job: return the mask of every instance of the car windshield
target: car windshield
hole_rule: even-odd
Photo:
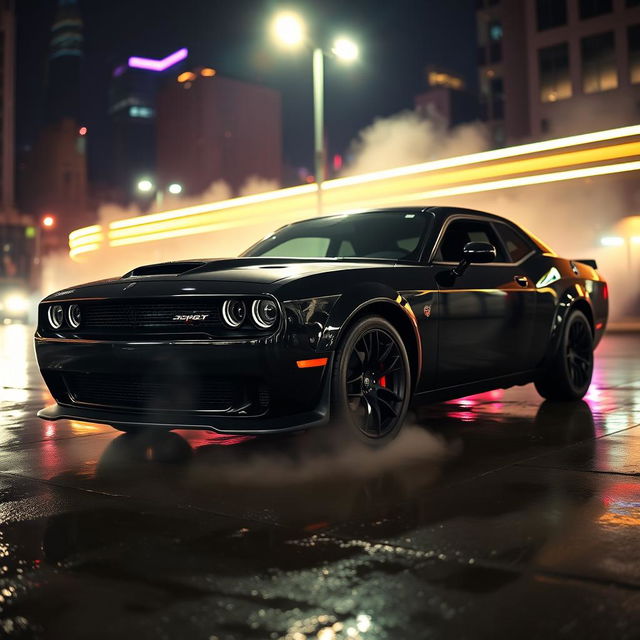
[[[290,225],[265,238],[245,252],[243,256],[258,256],[304,258],[363,258],[397,260],[414,260],[418,258],[421,242],[426,230],[427,217],[420,213],[404,213],[400,211],[389,211],[360,214],[350,214],[310,220]]]

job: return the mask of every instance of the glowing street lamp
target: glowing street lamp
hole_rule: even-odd
[[[304,41],[306,37],[305,26],[301,18],[296,13],[279,13],[274,20],[273,25],[273,32],[276,39],[287,46],[294,47],[301,45]]]
[[[155,187],[154,183],[149,179],[146,178],[139,180],[136,186],[138,191],[142,193],[149,193],[153,191]]]
[[[342,37],[335,40],[332,52],[339,60],[346,62],[352,62],[358,59],[359,51],[357,44],[345,37]]]
[[[324,59],[325,53],[322,48],[314,46],[312,56],[313,90],[314,118],[314,142],[315,176],[317,187],[317,215],[322,215],[322,186],[325,179],[325,159],[326,153],[324,135]],[[273,21],[273,33],[278,42],[288,47],[297,47],[308,41],[304,21],[297,15],[289,12],[278,14]],[[344,62],[354,62],[358,57],[359,53],[358,46],[347,38],[341,37],[336,39],[330,52],[338,59]]]
[[[173,195],[178,195],[182,193],[183,189],[182,185],[178,183],[173,183],[168,186],[168,192]]]
[[[633,257],[632,245],[640,244],[640,236],[632,236],[628,237],[618,236],[603,236],[600,241],[601,245],[605,247],[621,247],[626,246],[626,251],[627,267],[630,272],[632,269]]]

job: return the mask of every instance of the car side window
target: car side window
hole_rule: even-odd
[[[434,262],[459,262],[462,257],[464,246],[469,242],[486,242],[492,244],[496,249],[496,262],[506,262],[506,257],[501,244],[491,224],[478,220],[461,218],[452,221],[447,227],[434,256]]]
[[[512,262],[518,262],[533,250],[533,246],[519,233],[514,229],[506,224],[498,223],[496,227]]]

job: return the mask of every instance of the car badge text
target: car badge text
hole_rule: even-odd
[[[187,322],[198,321],[202,321],[209,317],[210,314],[178,314],[172,317],[173,321],[183,321]]]

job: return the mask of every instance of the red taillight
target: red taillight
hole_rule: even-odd
[[[608,300],[608,285],[605,281],[605,283],[603,283],[603,298],[604,300]]]
[[[328,362],[328,358],[320,358],[305,360],[300,360],[296,362],[298,368],[308,368],[325,366]]]

